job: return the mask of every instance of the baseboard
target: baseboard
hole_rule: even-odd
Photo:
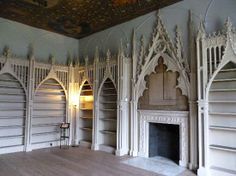
[[[115,154],[116,152],[116,148],[111,146],[105,145],[101,145],[103,144],[99,145],[99,150],[102,151],[109,153]]]
[[[210,168],[210,175],[213,176],[235,176],[236,174],[236,169],[232,170],[224,168],[213,166]]]
[[[80,141],[79,143],[80,144],[76,146],[80,146],[88,148],[91,148],[91,142],[84,141]]]
[[[32,151],[33,150],[47,148],[56,147],[60,146],[60,142],[58,141],[52,141],[54,142],[47,143],[43,143],[31,144]]]
[[[99,145],[97,144],[92,144],[91,149],[96,151],[99,150]]]
[[[197,176],[210,176],[206,174],[208,173],[207,172],[205,168],[201,167],[197,170]]]
[[[138,156],[138,151],[132,150],[130,150],[129,153],[130,156],[135,156],[133,157]]]
[[[21,146],[15,146],[3,148],[0,148],[0,154],[14,153],[19,152],[23,152],[24,150],[24,146],[23,145]]]
[[[25,147],[24,151],[27,152],[31,152],[32,150],[32,149],[31,145],[29,145]]]
[[[128,149],[119,149],[121,150],[116,150],[115,155],[120,156],[128,155]]]
[[[190,163],[189,163],[188,168],[191,170],[195,171],[199,168],[198,167],[196,164]]]
[[[183,167],[187,168],[189,164],[185,161],[179,160],[179,165]]]

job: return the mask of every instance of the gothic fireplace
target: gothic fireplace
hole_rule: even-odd
[[[139,156],[145,157],[162,156],[170,159],[174,161],[180,165],[180,166],[187,167],[188,163],[188,158],[189,152],[188,145],[189,147],[188,138],[188,111],[171,111],[149,110],[139,110],[139,152]]]

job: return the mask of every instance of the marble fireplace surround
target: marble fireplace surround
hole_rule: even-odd
[[[142,157],[149,157],[149,124],[152,123],[157,123],[168,124],[179,125],[180,151],[179,150],[180,156],[179,165],[185,167],[189,166],[188,165],[189,148],[188,131],[188,120],[189,112],[187,111],[170,111],[150,110],[138,110],[139,122],[139,150],[138,155]]]

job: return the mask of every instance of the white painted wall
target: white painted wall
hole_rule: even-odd
[[[31,42],[34,47],[36,60],[47,60],[50,54],[54,55],[56,59],[56,62],[61,63],[65,63],[68,51],[72,56],[78,56],[78,51],[79,45],[78,40],[54,33],[39,29],[32,27],[19,23],[1,18],[0,19],[0,53],[4,46],[8,45],[12,51],[12,53],[23,58],[26,58],[28,47]]]
[[[188,45],[187,40],[187,27],[188,13],[190,9],[193,14],[193,19],[197,29],[202,15],[203,20],[204,19],[207,32],[212,32],[216,30],[221,29],[224,22],[227,17],[230,16],[234,24],[236,24],[236,0],[184,0],[180,2],[162,9],[161,11],[161,16],[164,22],[167,27],[168,32],[174,36],[175,25],[179,25],[181,30],[184,35],[184,45],[186,49]],[[112,53],[117,53],[118,48],[121,39],[126,46],[128,51],[130,51],[132,31],[134,28],[137,34],[137,39],[139,39],[141,35],[144,35],[148,41],[156,21],[156,12],[153,12],[135,19],[100,32],[94,34],[88,37],[79,40],[80,45],[79,50],[80,58],[84,58],[86,56],[93,57],[96,46],[99,46],[100,52],[104,54],[106,53],[107,49],[110,49]]]

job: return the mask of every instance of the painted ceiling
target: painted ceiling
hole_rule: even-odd
[[[12,20],[29,25],[35,27],[58,33],[71,37],[76,38],[81,38],[87,36],[91,34],[115,25],[129,20],[139,16],[155,10],[172,4],[181,0],[0,0],[0,17],[6,18]]]

